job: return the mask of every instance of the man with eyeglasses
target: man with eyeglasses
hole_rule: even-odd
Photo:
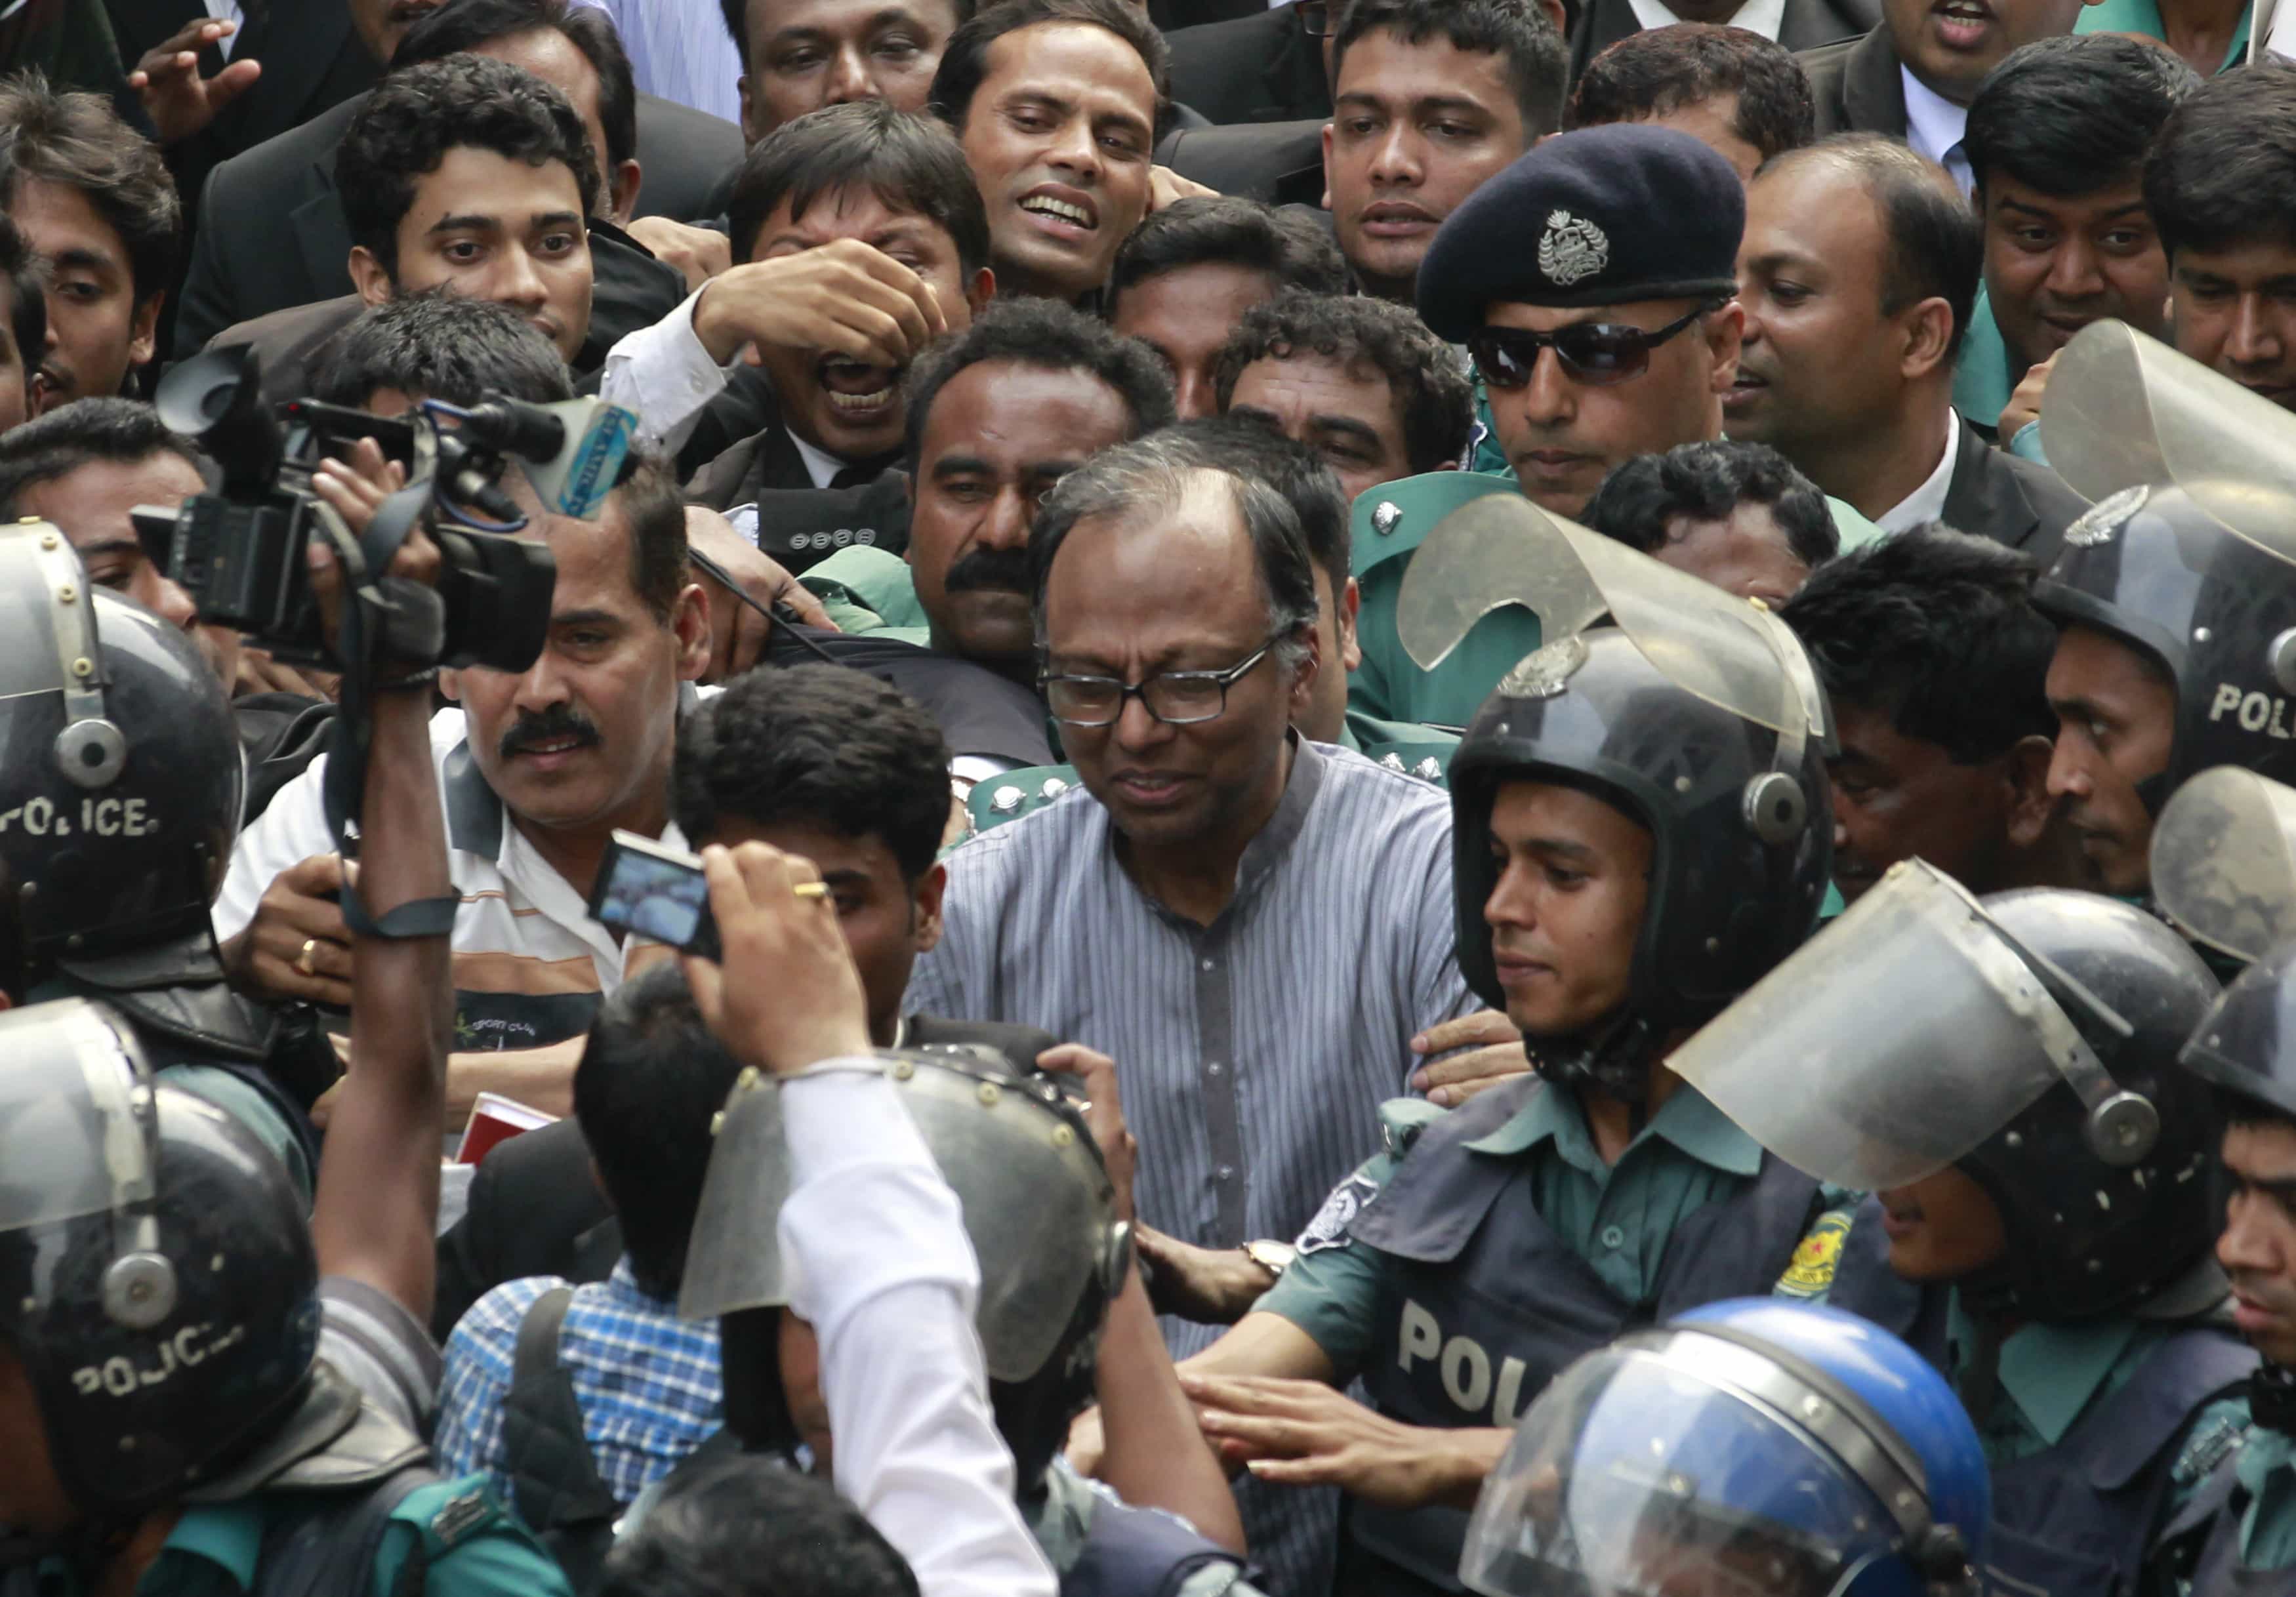
[[[1027,543],[1042,688],[1081,785],[950,856],[942,941],[915,966],[907,1001],[977,1018],[1042,1026],[1118,1061],[1127,1118],[1143,1147],[1135,1191],[1143,1224],[1199,1248],[1244,1251],[1271,1285],[1285,1250],[1332,1187],[1378,1146],[1377,1105],[1406,1089],[1413,1036],[1477,1007],[1453,959],[1450,821],[1443,792],[1425,782],[1292,731],[1322,669],[1315,564],[1292,504],[1201,430],[1175,430],[1101,453],[1059,479],[1036,515]],[[1295,1560],[1301,1541],[1328,1552],[1332,1520],[1294,1503],[1293,1543],[1244,1498],[1254,1555],[1289,1576],[1273,1589],[1321,1589]],[[1210,1329],[1167,1323],[1176,1356],[1207,1345]]]
[[[1688,134],[1645,124],[1611,124],[1549,137],[1484,184],[1443,224],[1418,273],[1416,297],[1421,316],[1439,337],[1467,347],[1488,393],[1494,438],[1510,467],[1506,478],[1436,473],[1390,486],[1357,511],[1356,567],[1363,597],[1358,634],[1365,661],[1351,684],[1350,705],[1386,719],[1462,728],[1503,674],[1540,641],[1536,619],[1514,606],[1488,616],[1434,672],[1423,671],[1405,653],[1395,631],[1395,602],[1413,551],[1446,512],[1477,495],[1515,487],[1546,511],[1576,520],[1607,473],[1627,460],[1722,436],[1724,403],[1737,370],[1743,317],[1734,299],[1745,202],[1738,175],[1716,151]],[[1876,536],[1856,512],[1834,505],[1845,548]]]

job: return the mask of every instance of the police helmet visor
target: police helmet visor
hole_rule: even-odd
[[[0,1012],[0,1231],[11,1231],[149,1206],[156,1197],[155,1163],[156,1115],[150,1082],[133,1037],[111,1013],[88,1002],[71,998]]]
[[[2181,1052],[2179,1061],[2191,1073],[2247,1101],[2296,1120],[2296,942],[2290,942],[2259,960],[2225,988]]]
[[[2043,442],[2051,464],[2071,487],[2094,502],[2134,487],[2175,484],[2233,534],[2282,561],[2296,562],[2296,528],[2287,521],[2286,502],[2296,495],[2296,416],[2232,380],[2117,321],[2101,321],[2084,327],[2056,357],[2041,424]]]
[[[1690,1039],[1667,1062],[1772,1153],[1806,1173],[1863,1192],[1904,1185],[1958,1161],[2061,1079],[2087,1052],[2078,1028],[1972,897],[1918,859],[1892,868],[1881,883]]]
[[[2296,790],[2237,766],[2218,766],[2191,777],[2172,796],[2155,823],[2151,846],[2151,879],[2158,903],[2185,935],[2243,962],[2254,962],[2296,936]]]
[[[1764,608],[1562,518],[1551,516],[1520,495],[1491,495],[1453,511],[1427,535],[1405,573],[1398,598],[1397,629],[1406,650],[1425,669],[1439,664],[1485,614],[1515,602],[1534,612],[1548,642],[1576,635],[1608,614],[1654,667],[1677,686],[1726,711],[1775,731],[1798,749],[1803,738],[1827,736],[1825,700],[1806,657],[1788,629]],[[1540,684],[1515,682],[1512,675],[1498,685],[1509,696],[1538,696]]]
[[[1113,1188],[1078,1122],[1054,1109],[1059,1092],[1046,1084],[939,1054],[886,1054],[883,1068],[942,1175],[959,1200],[980,1273],[976,1322],[992,1379],[1024,1381],[1042,1370],[1066,1333],[1087,1284],[1097,1279],[1111,1296],[1130,1259],[1128,1229],[1115,1219]],[[740,1310],[791,1305],[797,1283],[778,1237],[778,1218],[792,1191],[792,1173],[777,1079],[747,1076],[730,1096],[715,1139],[683,1280],[679,1313],[688,1319],[714,1318]],[[866,1216],[853,1217],[853,1246],[873,1246]]]
[[[1834,1454],[1758,1393],[1778,1374],[1758,1352],[1703,1339],[1675,1339],[1660,1347],[1624,1343],[1579,1360],[1552,1382],[1526,1414],[1498,1470],[1484,1486],[1465,1539],[1459,1572],[1463,1584],[1487,1597],[1538,1597],[1568,1593],[1594,1597],[1826,1597],[1848,1573],[1891,1551],[1898,1528],[1869,1487]]]

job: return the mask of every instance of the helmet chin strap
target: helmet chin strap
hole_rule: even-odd
[[[1538,1039],[1531,1055],[1535,1070],[1545,1079],[1562,1085],[1588,1085],[1638,1110],[1648,1097],[1650,1064],[1658,1057],[1663,1037],[1652,1022],[1630,1009],[1621,1009],[1582,1029],[1556,1037]]]

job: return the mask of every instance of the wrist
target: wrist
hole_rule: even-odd
[[[693,303],[691,319],[692,332],[707,356],[716,365],[724,366],[732,361],[747,340],[736,329],[727,325],[729,319],[724,310],[725,296],[719,292],[720,280],[712,279],[699,291]]]

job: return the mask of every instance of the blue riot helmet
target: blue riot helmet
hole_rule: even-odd
[[[1605,1597],[1936,1597],[1974,1593],[1992,1506],[1980,1438],[1946,1380],[1909,1347],[1872,1323],[1838,1310],[1769,1298],[1711,1303],[1580,1358],[1554,1380],[1525,1414],[1500,1468],[1486,1483],[1470,1527],[1459,1577],[1484,1597],[1539,1597],[1564,1592]]]

